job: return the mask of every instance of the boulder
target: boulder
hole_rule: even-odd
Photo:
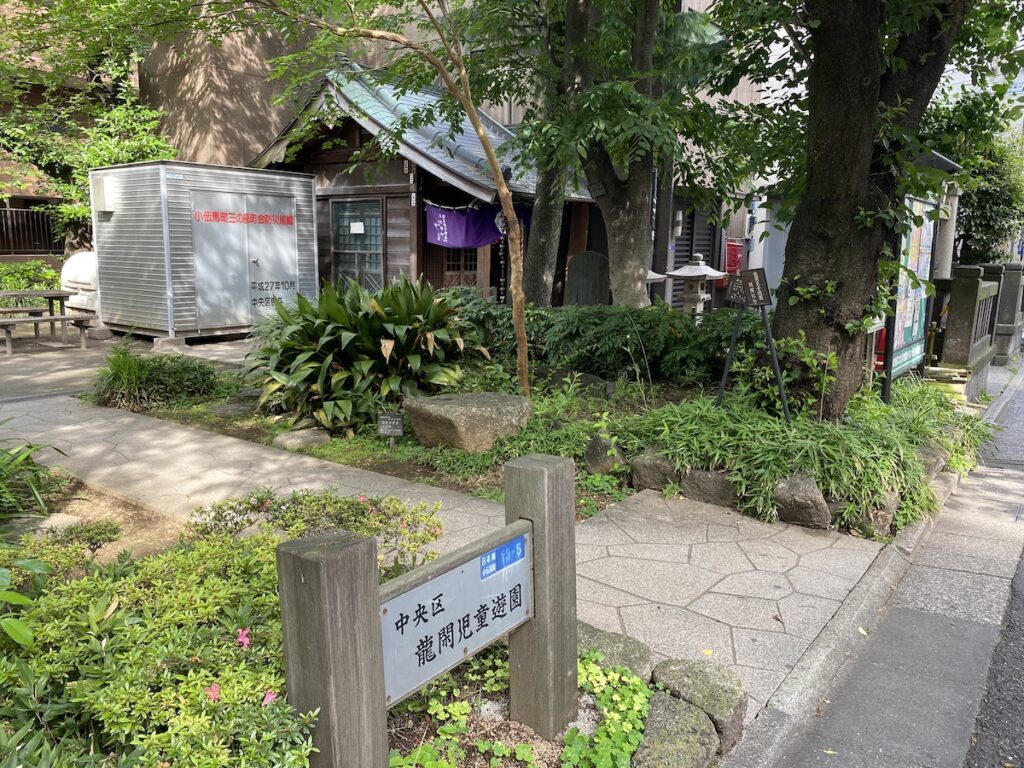
[[[813,477],[805,471],[798,471],[778,482],[774,488],[776,506],[779,519],[784,522],[817,528],[828,528],[831,522],[831,514],[821,491]]]
[[[330,440],[330,435],[322,429],[311,428],[289,431],[277,435],[272,442],[273,446],[281,449],[296,450],[323,444]]]
[[[735,507],[737,502],[736,494],[725,474],[713,471],[689,469],[683,472],[679,481],[680,492],[683,496],[692,500],[729,508]]]
[[[925,470],[929,480],[934,480],[942,471],[948,463],[949,459],[949,454],[941,446],[935,445],[926,445],[918,448],[918,453],[925,467]]]
[[[624,667],[646,682],[650,680],[654,666],[650,649],[642,642],[621,634],[602,630],[581,621],[577,621],[577,642],[578,654],[582,655],[590,651],[599,651],[603,657],[602,665],[609,667]]]
[[[698,708],[667,693],[659,691],[654,693],[650,701],[650,708],[644,731],[644,738],[632,759],[632,768],[707,768],[713,761],[719,749],[719,739],[714,725],[705,713]]]
[[[679,484],[680,474],[673,462],[661,455],[655,449],[649,448],[631,460],[633,487],[637,490],[653,489],[660,490],[671,483]]]
[[[617,469],[626,466],[628,462],[621,449],[605,436],[594,434],[589,442],[584,454],[584,464],[587,471],[592,474],[610,474]]]
[[[899,508],[901,500],[900,494],[894,490],[886,493],[883,503],[877,509],[873,510],[862,516],[861,526],[870,529],[873,533],[884,536],[890,535],[893,520]]]
[[[262,388],[254,387],[240,389],[234,396],[233,400],[238,402],[249,401],[256,401],[262,396],[263,392]]]
[[[419,442],[425,446],[447,446],[471,452],[487,452],[498,438],[517,434],[525,427],[531,412],[531,402],[522,396],[493,393],[469,393],[421,397],[412,397],[404,399],[404,411],[409,418]]]
[[[51,514],[38,522],[35,527],[38,532],[53,531],[60,531],[75,526],[83,524],[84,520],[80,517],[66,513],[59,512]]]
[[[557,391],[566,385],[566,379],[575,380],[576,384],[580,389],[593,396],[603,397],[612,394],[615,388],[615,383],[606,381],[600,377],[590,373],[582,372],[574,372],[568,369],[555,369],[549,371],[543,369],[537,373],[547,390]]]
[[[748,699],[743,682],[736,674],[721,664],[708,660],[698,660],[694,661],[670,659],[659,663],[653,671],[653,682],[662,684],[670,694],[699,708],[710,718],[719,736],[721,754],[727,753],[739,740],[742,734]]]

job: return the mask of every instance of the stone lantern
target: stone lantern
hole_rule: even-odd
[[[715,270],[706,265],[701,254],[695,254],[687,265],[668,273],[668,276],[682,280],[682,310],[686,313],[697,316],[703,313],[705,303],[712,298],[708,288],[707,281],[727,277],[726,273]]]

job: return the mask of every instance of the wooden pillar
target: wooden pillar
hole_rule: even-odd
[[[321,708],[312,741],[319,751],[310,756],[310,768],[388,768],[388,738],[379,607],[379,591],[375,540],[348,532],[286,542],[276,548],[287,682],[289,702],[301,712]]]
[[[506,524],[525,519],[533,523],[534,569],[534,618],[509,634],[510,680],[510,718],[530,727],[545,739],[553,740],[577,715],[578,701],[575,560],[575,524],[574,465],[571,459],[530,454],[505,464]]]

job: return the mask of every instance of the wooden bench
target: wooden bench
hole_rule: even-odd
[[[94,316],[81,314],[72,315],[46,315],[23,317],[0,318],[0,328],[4,333],[6,345],[6,352],[8,356],[13,355],[13,329],[19,325],[34,324],[37,338],[39,323],[61,323],[62,333],[62,339],[66,340],[66,325],[70,324],[79,329],[80,339],[80,346],[83,350],[87,348],[86,331]]]
[[[31,317],[41,317],[47,312],[46,307],[34,306],[16,306],[12,307],[0,307],[0,316],[7,315],[27,315]],[[39,323],[34,324],[34,334],[36,339],[40,339],[40,334]],[[51,337],[53,334],[53,326],[51,326]]]

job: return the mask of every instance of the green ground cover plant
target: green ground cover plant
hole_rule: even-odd
[[[10,552],[11,568],[0,568],[0,579],[17,569],[31,576],[21,589],[31,601],[13,606],[18,620],[32,633],[25,645],[0,635],[0,752],[11,765],[98,766],[306,766],[315,714],[297,712],[286,702],[274,549],[283,535],[270,528],[287,528],[292,536],[310,534],[342,521],[348,529],[375,536],[384,528],[380,573],[383,580],[421,562],[440,531],[434,511],[423,507],[408,508],[396,499],[344,499],[330,492],[303,492],[286,497],[262,492],[200,511],[194,517],[188,541],[165,553],[131,562],[125,555],[107,566],[86,562],[84,575],[66,581],[59,575],[61,563],[114,533],[97,529],[60,532],[44,543],[26,541],[18,552]],[[249,538],[237,539],[229,532],[256,525]],[[41,559],[22,559],[32,553]]]
[[[462,372],[458,361],[471,354],[487,355],[475,336],[475,328],[460,318],[453,303],[421,281],[412,282],[402,277],[372,294],[351,279],[340,289],[326,284],[314,302],[299,295],[294,309],[277,303],[278,322],[264,324],[259,330],[260,347],[249,358],[250,369],[261,376],[263,394],[259,404],[276,411],[294,414],[296,420],[309,416],[326,429],[338,430],[369,422],[382,408],[398,406],[403,396],[436,391],[457,381]]]
[[[0,263],[0,292],[38,290],[55,290],[60,288],[60,273],[42,260],[32,260],[23,262],[10,262]],[[46,305],[46,299],[0,299],[0,306]]]
[[[46,511],[45,495],[52,482],[51,473],[34,461],[33,456],[40,450],[41,446],[22,445],[6,446],[0,445],[0,521],[14,517],[33,513],[40,514]]]
[[[87,398],[95,404],[137,412],[142,412],[154,407],[179,400],[213,395],[219,386],[215,367],[207,361],[177,354],[144,356],[134,352],[130,336],[117,343],[98,372]]]

